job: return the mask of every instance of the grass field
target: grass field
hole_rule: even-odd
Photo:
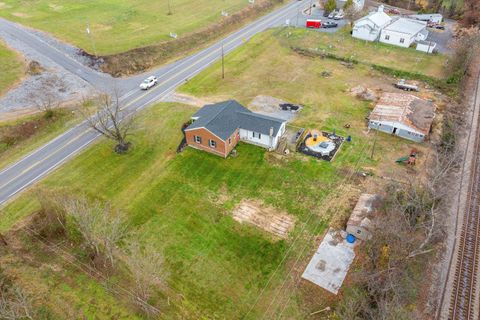
[[[291,46],[317,50],[320,52],[330,53],[343,58],[356,60],[367,63],[371,63],[386,67],[414,73],[418,73],[437,78],[445,78],[444,67],[448,57],[442,54],[432,55],[417,51],[413,48],[403,48],[385,44],[378,42],[373,43],[356,39],[351,36],[348,28],[345,28],[335,33],[313,32],[309,30],[301,29],[290,29],[283,34]]]
[[[1,73],[0,82],[0,96],[6,92],[11,86],[23,76],[24,68],[23,64],[19,56],[13,51],[6,47],[4,43],[0,41],[0,75]]]
[[[164,0],[156,1],[140,0],[136,1],[128,0],[76,1],[72,0],[58,1],[34,1],[4,0],[0,5],[0,16],[33,27],[52,33],[57,37],[93,53],[95,44],[98,55],[112,54],[170,39],[169,34],[173,32],[181,36],[207,26],[220,20],[222,9],[231,14],[240,10],[248,5],[248,0],[198,0],[194,1],[184,0]],[[86,26],[90,24],[91,38],[86,33]],[[168,15],[168,2],[170,2],[172,15]]]
[[[103,141],[93,146],[42,182],[38,188],[61,191],[109,202],[127,214],[129,227],[142,242],[153,243],[165,256],[169,291],[158,295],[152,302],[160,305],[165,319],[243,319],[258,319],[268,310],[265,318],[274,318],[285,305],[285,318],[302,320],[328,303],[324,293],[306,284],[296,286],[295,281],[318,243],[319,237],[332,220],[340,219],[350,212],[351,192],[365,188],[368,183],[358,179],[345,181],[353,170],[373,172],[374,185],[381,186],[383,175],[403,177],[421,169],[422,157],[415,170],[395,165],[395,159],[408,153],[413,146],[419,148],[421,156],[426,148],[388,135],[378,134],[374,158],[370,159],[374,135],[366,133],[365,118],[372,105],[349,95],[349,88],[359,84],[387,90],[392,79],[361,64],[350,70],[334,60],[308,58],[295,53],[284,42],[276,29],[258,36],[226,58],[226,79],[222,81],[219,64],[212,66],[188,82],[180,91],[208,99],[220,100],[234,98],[247,105],[257,94],[269,95],[306,105],[293,124],[299,126],[329,130],[336,129],[340,135],[352,135],[352,142],[344,144],[334,162],[330,163],[294,154],[287,157],[276,156],[252,145],[239,144],[237,157],[225,159],[189,148],[177,155],[175,151],[181,139],[180,127],[196,109],[192,107],[178,104],[158,104],[139,115],[137,130],[131,138],[134,147],[128,154],[120,156],[113,153],[111,142]],[[111,282],[122,284],[122,279],[114,278],[106,281],[84,275],[57,256],[34,255],[27,252],[25,260],[13,254],[1,259],[2,267],[27,287],[39,306],[53,318],[124,319],[138,316],[128,303],[106,289]],[[236,223],[231,216],[232,209],[244,199],[257,200],[286,212],[298,219],[289,239],[277,241],[256,228]],[[5,207],[0,214],[0,232],[7,232],[11,227],[40,208],[33,189]],[[331,76],[327,78],[320,76],[323,71],[331,71]],[[347,123],[351,125],[350,130],[343,127]],[[273,308],[268,305],[275,300]]]

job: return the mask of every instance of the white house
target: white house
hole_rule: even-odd
[[[404,47],[410,47],[414,42],[426,40],[428,36],[427,23],[423,21],[400,17],[397,17],[394,21],[386,26],[382,29],[379,41],[385,43],[399,46]]]
[[[352,31],[352,36],[359,39],[370,41],[376,41],[379,39],[381,32],[383,28],[390,24],[392,18],[384,12],[384,8],[382,4],[376,12],[371,12],[366,16],[354,22],[354,25]]]

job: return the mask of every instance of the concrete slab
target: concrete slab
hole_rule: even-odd
[[[351,264],[355,257],[354,248],[355,244],[350,244],[338,234],[335,230],[330,228],[326,234],[319,247],[313,256],[310,262],[302,275],[302,278],[308,280],[334,294],[337,294],[342,285]]]

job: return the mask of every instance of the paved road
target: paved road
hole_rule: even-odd
[[[139,90],[138,85],[144,75],[137,76],[126,79],[115,79],[116,86],[120,92],[122,104],[126,113],[134,113],[160,100],[173,91],[187,79],[191,78],[220,58],[222,45],[226,54],[240,46],[254,35],[271,27],[284,24],[287,18],[291,20],[297,15],[299,6],[304,6],[306,0],[291,2],[234,33],[205,49],[197,53],[168,65],[162,67],[150,73],[156,75],[159,80],[157,86],[145,92]],[[82,123],[61,135],[33,152],[14,164],[0,171],[0,205],[4,204],[20,192],[42,179],[52,171],[76,155],[100,136]],[[112,80],[110,76],[92,70],[69,57],[32,34],[26,29],[4,20],[0,20],[0,27],[11,33],[42,54],[50,58],[68,71],[77,75],[97,88],[104,90],[111,89]]]

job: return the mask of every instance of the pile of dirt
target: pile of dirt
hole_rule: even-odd
[[[33,60],[31,61],[30,61],[27,67],[27,73],[30,75],[39,75],[45,70],[38,61],[34,60]]]
[[[197,31],[175,39],[144,47],[133,49],[122,53],[99,57],[102,59],[101,70],[116,77],[144,72],[154,66],[161,64],[175,57],[180,53],[185,53],[204,44],[209,41],[234,30],[247,21],[254,19],[265,13],[277,4],[283,2],[283,0],[257,0],[255,4],[247,7],[239,12],[223,18],[220,22]]]
[[[375,92],[372,90],[363,86],[359,85],[351,89],[350,92],[355,96],[360,99],[367,101],[376,101],[378,98]]]

